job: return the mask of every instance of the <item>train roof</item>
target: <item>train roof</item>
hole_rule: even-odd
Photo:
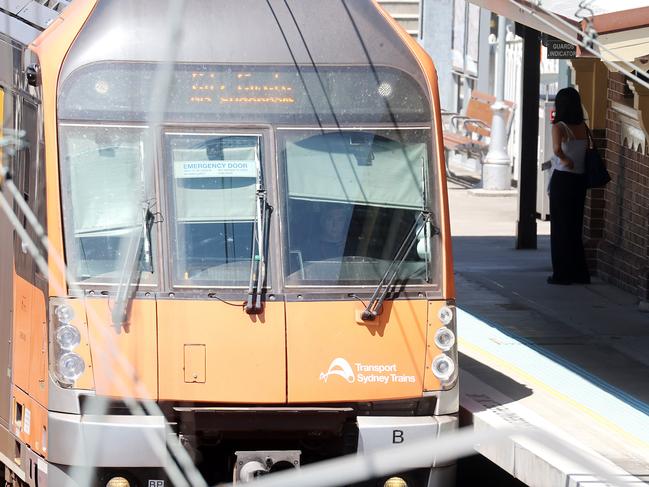
[[[170,32],[178,20],[178,36],[171,49],[173,61],[180,63],[216,63],[246,65],[379,65],[391,66],[409,72],[424,88],[426,83],[417,60],[399,34],[378,9],[372,0],[185,0],[180,19],[171,19],[167,16],[171,3],[158,0],[98,0],[96,7],[73,45],[62,68],[61,79],[83,65],[104,61],[164,62],[169,60],[168,38],[162,33]]]

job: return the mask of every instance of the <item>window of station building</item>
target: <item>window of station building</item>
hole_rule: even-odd
[[[3,128],[5,127],[4,108],[4,90],[1,85],[0,88],[0,140],[2,140],[4,132]],[[3,150],[1,146],[0,147],[0,161],[2,161],[3,154]]]
[[[629,82],[629,78],[625,76],[624,80],[623,93],[621,103],[633,109],[634,105],[634,94],[630,87]]]
[[[480,25],[480,9],[479,7],[464,0],[454,0],[453,27],[452,54],[452,59],[453,69],[458,72],[466,75],[475,77],[478,73],[479,41]]]

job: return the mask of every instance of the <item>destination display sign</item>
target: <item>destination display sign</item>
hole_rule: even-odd
[[[277,72],[255,73],[244,71],[224,75],[223,73],[218,74],[212,71],[194,71],[184,76],[184,83],[191,83],[191,90],[187,90],[189,104],[200,104],[228,105],[235,104],[292,104],[296,101],[294,95],[294,81],[300,81],[294,79],[288,80],[286,74]]]
[[[429,120],[431,105],[424,90],[410,75],[389,67],[367,66],[283,66],[191,64],[177,64],[172,75],[164,119],[172,121],[300,123],[312,124],[361,122],[366,123],[424,122]],[[64,81],[59,100],[59,115],[61,119],[83,120],[146,121],[156,101],[151,98],[159,81],[158,65],[150,63],[98,63],[79,70]]]

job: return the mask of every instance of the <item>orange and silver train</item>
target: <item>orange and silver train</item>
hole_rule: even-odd
[[[46,251],[29,222],[32,212],[50,239],[43,268],[4,214],[0,218],[0,451],[8,486],[170,486],[168,436],[172,435],[210,484],[234,478],[238,483],[290,465],[301,465],[350,453],[361,453],[451,433],[458,425],[457,353],[452,260],[438,89],[435,69],[428,55],[373,0],[186,0],[179,11],[157,0],[76,0],[41,26],[31,17],[43,2],[19,0],[0,3],[0,112],[4,139],[22,136],[20,146],[3,148],[3,194],[42,252]],[[400,474],[409,486],[448,485],[455,466],[425,463]],[[154,405],[159,414],[131,414],[133,402]],[[28,212],[6,189],[11,182],[30,207]]]

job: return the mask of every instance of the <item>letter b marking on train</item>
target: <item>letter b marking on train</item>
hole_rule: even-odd
[[[165,483],[165,481],[163,480],[149,480],[148,483],[148,487],[164,487]]]
[[[404,442],[405,440],[404,436],[404,432],[401,430],[393,430],[392,435],[392,443],[395,444],[400,444]]]

